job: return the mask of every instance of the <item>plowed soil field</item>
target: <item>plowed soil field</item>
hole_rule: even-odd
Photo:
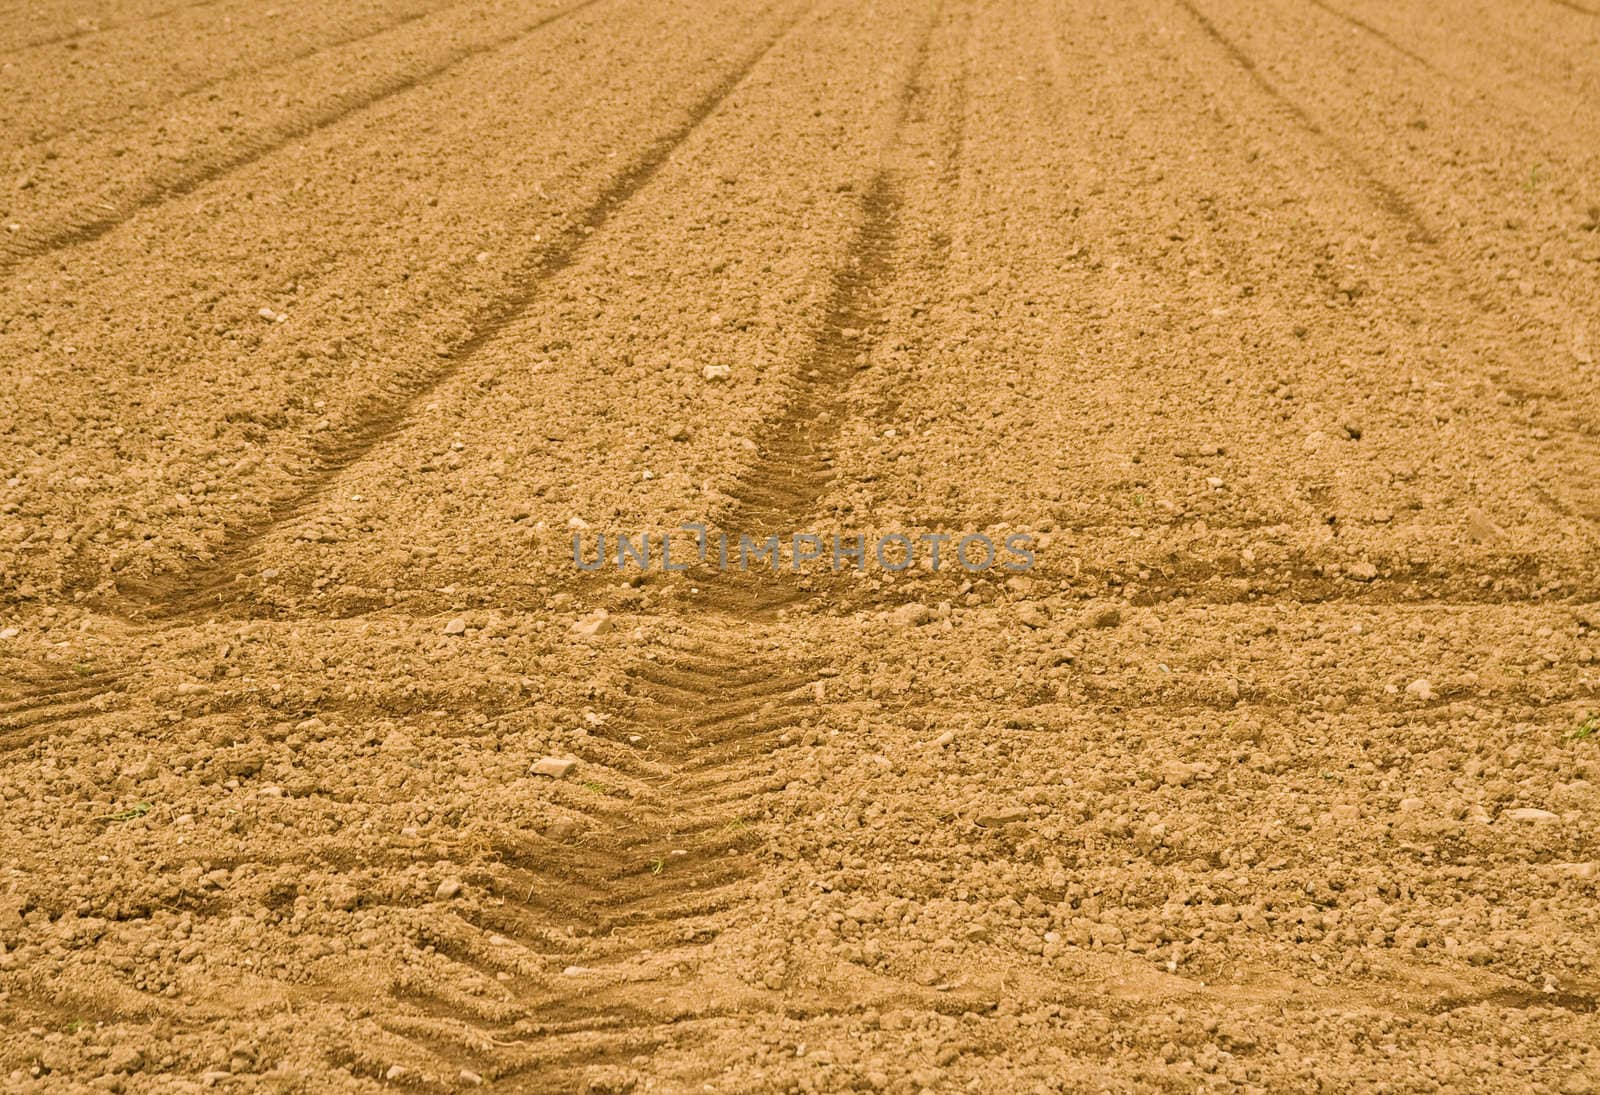
[[[0,1088],[7,1092],[776,1092],[1495,1091],[1582,1094],[1600,1089],[1600,17],[1594,0],[213,0],[11,0],[0,23]]]

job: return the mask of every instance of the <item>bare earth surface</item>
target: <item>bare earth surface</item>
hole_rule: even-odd
[[[4,1092],[616,1092],[1595,1091],[1600,1083],[1600,13],[1596,0],[395,0],[19,0],[0,19],[0,1079]],[[571,536],[665,533],[688,521],[737,534],[1032,534],[1038,564],[1026,574],[953,565],[747,573],[579,570]]]

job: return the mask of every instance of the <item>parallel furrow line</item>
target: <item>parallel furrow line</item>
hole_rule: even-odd
[[[451,2],[391,19],[371,28],[315,43],[276,59],[267,65],[248,65],[211,75],[177,89],[155,102],[144,105],[144,109],[157,110],[177,100],[204,92],[228,81],[245,76],[272,73],[327,52],[384,35],[422,19],[439,14],[474,0],[451,0]],[[30,144],[37,145],[79,130],[83,127],[75,124],[64,124],[51,129],[30,134],[27,139]]]
[[[138,17],[118,22],[88,27],[81,27],[59,32],[26,43],[0,50],[0,56],[11,55],[139,25],[186,12],[213,6],[226,0],[193,0],[193,2],[178,4]]]
[[[1283,92],[1261,72],[1254,59],[1189,0],[1174,0],[1247,76],[1255,85],[1284,110],[1307,132],[1319,140],[1345,162],[1383,211],[1406,224],[1417,241],[1435,245],[1438,240],[1433,230],[1417,208],[1393,185],[1381,178],[1341,141],[1331,134],[1298,103]]]
[[[1425,69],[1438,75],[1444,76],[1431,62],[1395,40],[1385,32],[1375,27],[1358,17],[1341,10],[1323,0],[1307,0],[1311,4],[1381,42],[1395,52],[1407,58]]]
[[[292,143],[399,94],[427,86],[473,58],[510,46],[531,34],[593,6],[601,0],[582,0],[481,44],[455,49],[439,60],[418,70],[387,74],[374,85],[344,94],[331,103],[251,135],[235,148],[210,159],[186,163],[136,182],[131,194],[97,197],[62,215],[56,223],[14,234],[0,253],[0,273],[29,258],[94,241],[144,211],[190,193],[211,182],[251,164]]]

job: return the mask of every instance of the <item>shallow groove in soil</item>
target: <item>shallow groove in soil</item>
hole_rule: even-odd
[[[1372,196],[1379,208],[1409,227],[1411,237],[1421,243],[1436,244],[1438,239],[1427,221],[1411,201],[1391,184],[1381,178],[1359,157],[1312,117],[1301,105],[1285,94],[1260,71],[1255,59],[1189,0],[1174,0],[1203,31],[1266,96],[1288,113],[1301,128],[1321,142],[1343,161]]]
[[[1431,72],[1440,74],[1439,70],[1428,60],[1396,41],[1391,36],[1367,22],[1332,5],[1323,0],[1306,0],[1311,4],[1379,41],[1392,50]]]
[[[394,96],[429,85],[475,57],[501,49],[601,2],[597,0],[581,0],[482,44],[451,50],[445,57],[419,70],[389,74],[374,84],[342,95],[335,101],[250,136],[231,150],[209,159],[180,165],[136,183],[132,193],[111,202],[98,196],[61,215],[56,223],[12,235],[0,256],[0,274],[26,260],[96,240],[142,212],[188,194],[213,181],[272,154],[294,142]]]
[[[403,15],[367,29],[309,44],[305,47],[274,59],[265,66],[244,65],[207,76],[175,89],[160,100],[141,106],[142,111],[157,111],[181,99],[195,95],[239,77],[277,71],[330,51],[379,37],[473,0],[451,0],[441,5]],[[30,134],[26,145],[35,146],[57,139],[80,128],[74,124],[62,124],[54,128]]]
[[[92,27],[82,27],[60,32],[0,51],[0,55],[11,55],[72,41],[95,35],[103,34],[155,21],[170,16],[217,5],[224,0],[194,0],[194,2],[174,5],[139,17]]]

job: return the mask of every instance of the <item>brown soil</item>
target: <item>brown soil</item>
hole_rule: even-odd
[[[1600,7],[1577,0],[884,0],[693,0],[336,0],[326,3],[22,0],[0,40],[0,1087],[7,1091],[1043,1092],[1105,1090],[1593,1091],[1600,1068]],[[1033,536],[1032,570],[884,569],[582,571],[571,538],[669,532],[689,521],[733,535],[862,534]]]

